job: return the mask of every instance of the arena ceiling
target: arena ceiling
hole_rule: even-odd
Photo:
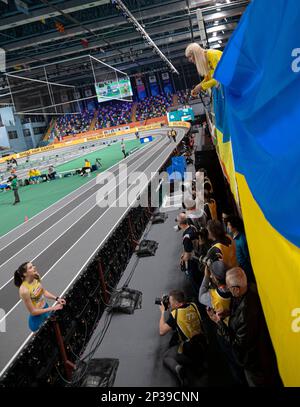
[[[137,30],[118,11],[110,0],[0,0],[0,45],[6,52],[6,68],[8,72],[43,64],[56,62],[83,55],[90,54],[117,68],[132,74],[166,67],[163,61],[151,49]],[[186,45],[192,41],[200,41],[200,35],[196,12],[199,7],[202,11],[209,47],[223,49],[250,0],[124,0],[124,3],[154,41],[175,67],[185,64],[184,51]]]

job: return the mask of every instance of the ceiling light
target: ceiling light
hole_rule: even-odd
[[[219,8],[215,9],[219,12],[221,11],[221,8]]]
[[[219,21],[220,20],[216,20],[214,23],[214,25],[218,25]]]
[[[217,33],[215,32],[213,32],[213,37],[217,36]]]
[[[222,44],[222,40],[218,40],[218,43],[221,44]]]

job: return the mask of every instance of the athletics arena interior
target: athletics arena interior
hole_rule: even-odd
[[[66,0],[1,0],[0,5],[0,208],[0,388],[50,387],[139,388],[271,387],[278,388],[300,385],[298,341],[299,329],[300,239],[297,212],[299,201],[299,129],[299,49],[293,39],[299,37],[300,5],[295,1],[277,0],[279,6],[271,9],[268,0],[136,0]],[[270,28],[265,28],[266,9]]]

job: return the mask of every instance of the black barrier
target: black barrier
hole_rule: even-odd
[[[144,207],[138,206],[131,209],[126,216],[113,231],[105,243],[90,261],[73,284],[68,290],[65,296],[67,304],[62,310],[56,313],[44,323],[37,334],[32,338],[13,362],[2,377],[0,383],[0,387],[24,387],[59,386],[67,385],[70,380],[75,365],[79,360],[101,317],[110,299],[111,293],[118,283],[151,217],[153,211],[151,207]],[[166,163],[162,166],[161,171],[170,164],[170,156]]]

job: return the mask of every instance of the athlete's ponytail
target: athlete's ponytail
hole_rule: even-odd
[[[29,262],[24,262],[26,263],[21,264],[17,270],[15,271],[14,276],[14,283],[16,287],[20,287],[22,284],[24,280],[24,274],[25,274],[27,270],[27,266]]]

